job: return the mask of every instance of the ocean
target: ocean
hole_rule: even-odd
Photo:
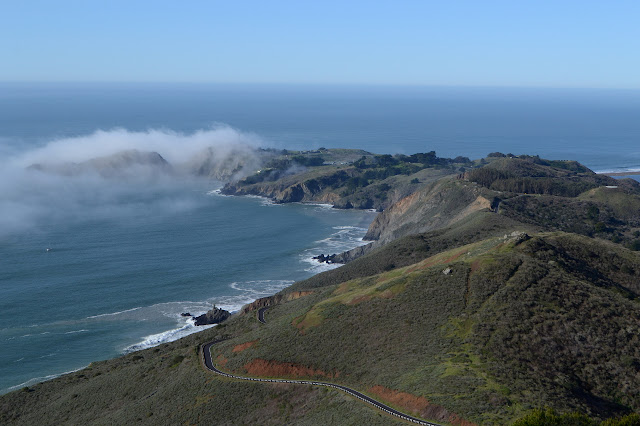
[[[89,363],[169,341],[197,330],[181,313],[202,314],[214,304],[230,310],[333,266],[314,263],[312,255],[340,252],[358,245],[375,213],[363,211],[340,211],[325,205],[275,205],[259,197],[225,197],[216,192],[223,183],[206,179],[173,179],[143,174],[116,181],[97,177],[35,176],[24,169],[31,163],[48,161],[79,161],[127,148],[155,150],[170,160],[182,159],[209,144],[225,146],[240,142],[256,146],[295,149],[350,147],[378,153],[411,153],[435,150],[439,156],[481,158],[494,151],[517,154],[536,154],[549,159],[576,159],[596,171],[640,171],[640,91],[539,89],[166,84],[53,84],[1,83],[0,88],[0,340],[0,394],[83,367]]]

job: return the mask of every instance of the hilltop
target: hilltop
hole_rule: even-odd
[[[578,163],[495,153],[483,160],[443,159],[431,153],[408,156],[378,156],[360,150],[272,151],[260,171],[225,186],[224,193],[265,195],[279,202],[331,202],[340,208],[374,208],[381,211],[367,232],[370,245],[333,257],[346,265],[296,283],[276,295],[253,302],[223,324],[172,343],[92,365],[84,370],[0,397],[0,422],[28,425],[45,418],[52,423],[203,423],[388,424],[399,421],[335,390],[289,384],[242,382],[204,371],[198,350],[204,342],[219,340],[211,354],[220,369],[242,376],[285,378],[310,378],[347,385],[406,413],[443,424],[508,424],[528,415],[540,417],[545,406],[562,413],[580,412],[585,423],[640,412],[640,183],[598,175]],[[267,307],[265,324],[256,320],[257,308]]]

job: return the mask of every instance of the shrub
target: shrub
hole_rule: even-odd
[[[579,413],[557,414],[553,409],[548,408],[544,409],[537,409],[512,424],[515,426],[586,426],[596,425],[596,422],[592,420],[584,414]]]

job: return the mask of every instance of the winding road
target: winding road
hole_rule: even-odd
[[[257,318],[259,322],[266,324],[266,319],[265,321],[264,315],[265,311],[270,307],[266,306],[268,307],[263,307],[257,310]]]
[[[204,344],[201,348],[203,355],[203,359],[204,365],[207,369],[225,377],[241,380],[261,382],[301,384],[306,385],[323,386],[338,389],[363,401],[374,406],[374,407],[403,420],[417,424],[429,426],[441,426],[438,424],[426,421],[404,414],[351,388],[341,385],[317,381],[299,380],[271,379],[265,379],[239,376],[227,373],[217,369],[213,362],[211,354],[211,347],[215,344],[219,343],[223,340],[218,340]],[[269,307],[264,307],[259,309],[257,314],[258,320],[262,323],[267,323],[264,319],[264,313]]]

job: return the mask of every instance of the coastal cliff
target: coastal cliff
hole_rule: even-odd
[[[275,295],[257,299],[249,304],[245,305],[241,310],[242,314],[246,314],[253,311],[263,308],[269,307],[281,303],[298,299],[302,297],[307,296],[314,293],[312,291],[287,291],[283,293],[279,293]]]
[[[342,209],[371,209],[382,211],[421,188],[425,184],[436,181],[442,177],[458,173],[460,167],[471,164],[467,158],[451,159],[439,158],[433,153],[405,156],[376,155],[362,151],[348,150],[322,150],[309,153],[301,153],[289,154],[271,161],[255,174],[227,184],[220,191],[227,195],[255,195],[267,197],[277,203],[304,202],[326,203]]]
[[[450,226],[477,211],[491,209],[491,201],[493,194],[475,185],[452,178],[446,178],[426,187],[404,198],[377,216],[374,220],[364,238],[366,240],[375,240],[383,244],[405,235],[421,233],[440,228]]]

